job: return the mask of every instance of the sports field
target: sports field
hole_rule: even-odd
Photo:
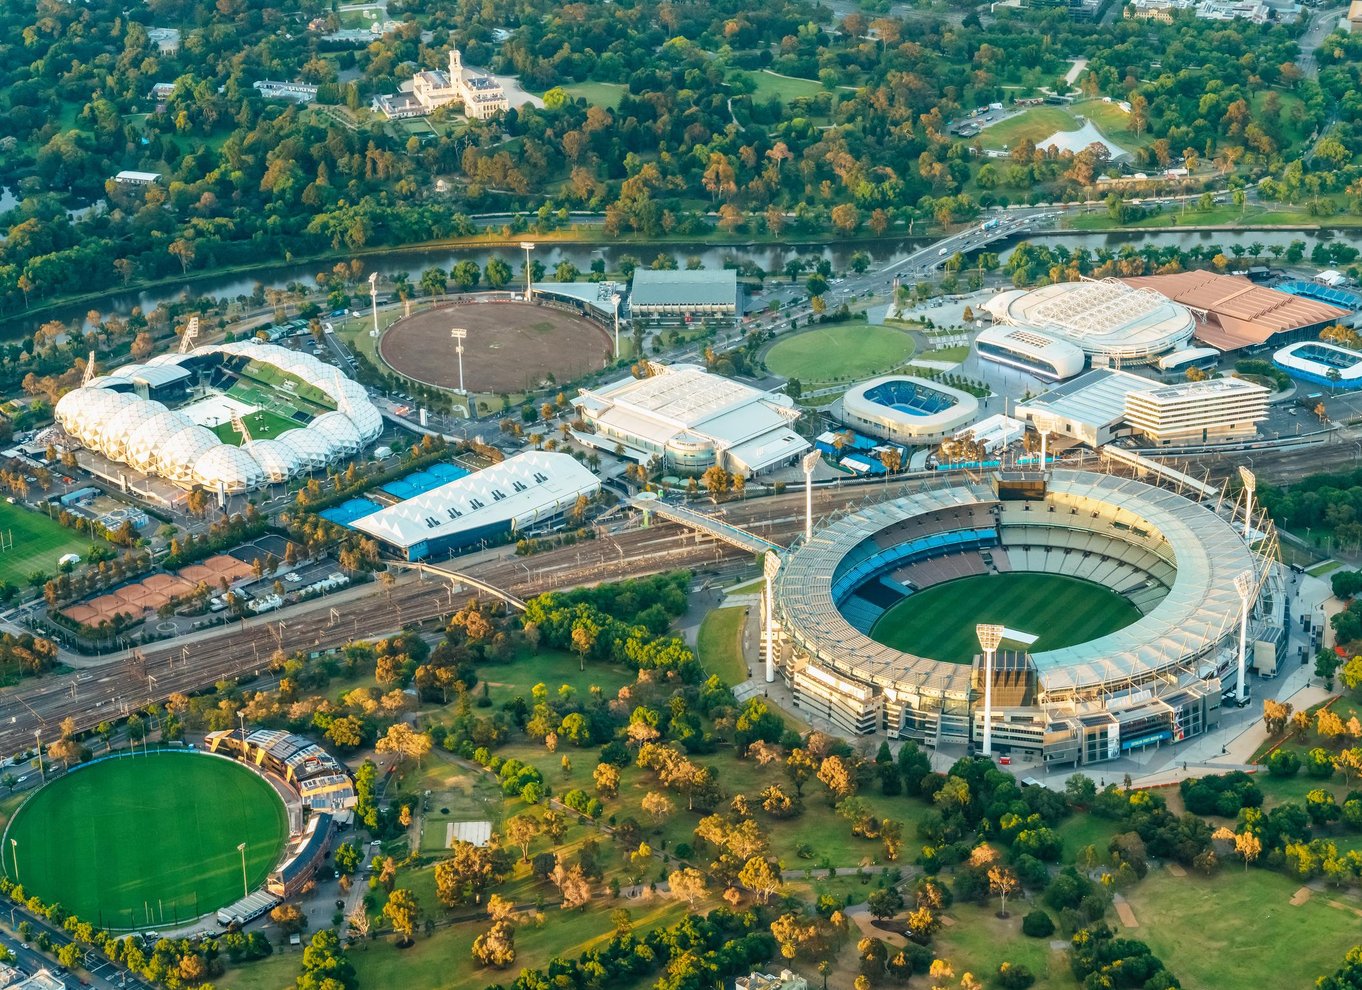
[[[914,342],[909,333],[893,328],[858,321],[825,325],[779,340],[767,353],[764,360],[771,373],[782,377],[799,379],[803,385],[861,379],[899,368],[914,352]]]
[[[1028,652],[1051,650],[1081,643],[1121,629],[1140,617],[1140,612],[1123,597],[1100,585],[1072,577],[1035,573],[1014,572],[961,578],[920,591],[889,609],[872,628],[872,637],[893,648],[944,661],[968,663],[979,650],[974,626],[980,623],[994,623],[1039,637]]]
[[[276,413],[260,410],[243,416],[243,422],[253,439],[273,439],[288,430],[299,428],[301,424]],[[210,428],[218,438],[228,444],[241,445],[245,440],[235,429],[231,422],[225,422]]]
[[[13,546],[0,552],[0,579],[15,585],[22,585],[36,571],[42,571],[50,575],[57,573],[57,561],[65,553],[72,552],[84,555],[91,542],[88,536],[84,537],[52,520],[46,515],[17,504],[13,504],[0,500],[0,534],[8,547],[12,536]]]
[[[266,781],[229,760],[203,754],[175,752],[108,760],[75,771],[39,790],[20,810],[4,836],[4,873],[44,900],[59,904],[98,926],[121,929],[169,927],[217,909],[243,896],[243,878],[239,843],[246,842],[247,877],[254,890],[278,861],[289,831],[283,804]]]

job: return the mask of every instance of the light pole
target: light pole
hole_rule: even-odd
[[[812,540],[813,530],[812,497],[812,476],[814,470],[821,459],[821,454],[815,449],[804,456],[802,466],[806,482],[806,515],[805,536],[806,542]]]
[[[991,702],[993,666],[997,648],[1002,636],[1003,626],[994,624],[977,624],[976,633],[985,656],[984,685],[985,702],[982,750],[984,756],[991,757]]]
[[[12,857],[15,879],[16,883],[20,881],[17,859],[17,839],[12,837],[10,838],[11,845]]]
[[[35,738],[40,770],[40,779],[45,784],[45,768],[43,758],[41,739],[41,729],[35,729]]]
[[[1246,543],[1252,544],[1251,531],[1252,506],[1254,494],[1256,490],[1256,476],[1250,468],[1240,465],[1238,471],[1245,490],[1245,504],[1244,535]]]
[[[451,336],[455,343],[455,347],[458,357],[459,379],[459,390],[460,394],[467,395],[464,384],[463,362],[462,361],[464,350],[464,341],[467,336],[467,330],[459,328],[451,329]]]
[[[522,241],[519,246],[525,251],[526,258],[525,265],[526,290],[525,297],[525,302],[531,302],[533,298],[532,276],[531,259],[530,261],[531,253],[535,248],[535,243],[528,241]]]
[[[620,327],[619,320],[619,307],[622,300],[621,294],[616,293],[611,296],[611,301],[613,309],[614,335],[614,357],[617,362],[620,357],[619,331]]]
[[[1254,583],[1254,573],[1250,570],[1246,570],[1235,577],[1234,583],[1241,600],[1240,634],[1236,697],[1237,704],[1242,707],[1246,701],[1245,687],[1248,621]]]
[[[245,852],[247,847],[245,841],[238,844],[237,848],[241,855],[242,870],[243,878],[243,897],[249,897],[249,892]]]
[[[376,339],[379,335],[376,298],[377,298],[377,286],[378,272],[373,272],[369,277],[369,281],[371,297],[373,325],[373,335]]]
[[[242,754],[243,764],[248,762],[247,740],[244,720],[244,710],[238,710],[237,713],[240,723],[241,728]]]
[[[780,559],[776,554],[768,552],[763,559],[763,568],[765,579],[764,612],[765,679],[768,684],[775,680],[774,611],[774,581],[779,571]]]

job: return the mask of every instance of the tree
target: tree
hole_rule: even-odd
[[[434,874],[437,895],[443,905],[450,907],[480,901],[483,895],[507,875],[509,865],[504,852],[492,846],[479,847],[459,839],[453,844],[451,857],[436,864]]]
[[[824,758],[818,769],[818,778],[827,788],[831,797],[830,804],[834,804],[854,794],[856,787],[856,779],[854,770],[850,764],[840,756],[833,755]]]
[[[1293,706],[1288,702],[1284,703],[1271,699],[1265,699],[1263,703],[1263,719],[1265,728],[1269,735],[1278,735],[1284,731],[1293,712]]]
[[[675,810],[673,802],[663,793],[649,791],[640,802],[640,807],[652,819],[655,824],[660,825],[673,815]]]
[[[593,782],[600,797],[605,798],[613,798],[617,795],[620,779],[620,769],[612,764],[603,762],[598,764],[593,771]]]
[[[398,936],[400,945],[408,945],[412,943],[415,931],[420,919],[420,907],[415,895],[405,888],[397,888],[390,893],[382,911],[383,915]]]
[[[770,928],[784,959],[794,959],[802,947],[814,941],[818,934],[817,926],[800,915],[787,912],[771,923]]]
[[[689,908],[694,909],[696,901],[705,894],[707,887],[707,880],[705,874],[698,870],[690,867],[684,867],[669,874],[668,879],[668,887],[672,896],[686,901]]]
[[[896,886],[889,886],[877,889],[871,893],[867,899],[867,906],[873,918],[884,919],[891,918],[905,907],[904,899]]]
[[[782,884],[778,868],[773,866],[766,858],[758,856],[750,859],[745,863],[738,876],[738,882],[755,893],[760,903],[766,904],[772,895],[778,891]]]
[[[306,925],[306,917],[298,905],[285,903],[277,906],[270,911],[270,918],[285,934],[292,935],[302,930]]]
[[[503,834],[506,841],[521,848],[522,861],[529,861],[529,848],[535,837],[539,834],[541,829],[540,824],[537,820],[526,815],[517,815],[508,819],[503,827]]]
[[[584,908],[590,901],[592,894],[590,885],[580,865],[575,865],[568,869],[564,867],[561,858],[550,875],[550,880],[557,886],[562,897],[561,908],[565,910]]]
[[[421,760],[430,752],[432,741],[428,735],[416,732],[407,722],[397,722],[390,726],[386,734],[376,742],[375,749],[377,753],[394,755],[399,766],[407,760],[415,759],[420,767]]]
[[[1000,897],[1000,910],[998,915],[1001,919],[1007,917],[1005,905],[1007,897],[1018,890],[1020,885],[1015,874],[1010,867],[995,865],[988,870],[989,889]]]

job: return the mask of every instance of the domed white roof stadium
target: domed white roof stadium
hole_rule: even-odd
[[[234,493],[245,491],[259,486],[266,480],[264,472],[259,463],[243,448],[223,443],[199,457],[194,466],[194,479],[206,488]]]
[[[122,366],[61,397],[55,409],[57,421],[67,434],[93,451],[145,473],[158,475],[181,485],[199,485],[233,494],[286,479],[354,455],[383,433],[383,419],[362,386],[315,357],[283,347],[249,340],[197,347],[188,354],[163,354]],[[216,395],[216,389],[190,386],[191,408],[173,409],[157,398],[157,386],[166,382],[165,370],[147,375],[148,370],[171,368],[216,355],[228,360],[226,376],[243,373],[254,387],[241,395]],[[238,417],[250,421],[257,393],[275,388],[283,405],[298,403],[282,415],[300,424],[269,437],[255,437],[238,447],[210,430]],[[186,385],[180,384],[172,402],[177,405]],[[302,412],[314,417],[304,426]]]
[[[249,454],[260,466],[267,481],[272,483],[285,481],[299,473],[301,469],[301,463],[298,454],[290,447],[277,440],[269,439],[260,439],[245,443],[241,449]]]

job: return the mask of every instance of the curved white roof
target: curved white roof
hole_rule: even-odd
[[[289,446],[285,445],[274,439],[260,439],[244,444],[241,448],[259,464],[268,482],[284,482],[300,472],[301,466],[299,455]]]
[[[1288,373],[1300,378],[1323,384],[1346,384],[1354,386],[1362,379],[1362,354],[1322,341],[1305,341],[1289,345],[1273,353],[1273,362]],[[1330,378],[1330,371],[1337,372],[1337,379]]]
[[[1135,287],[1114,279],[1056,283],[1031,290],[1008,290],[995,295],[983,305],[999,323],[1041,331],[1079,346],[1085,354],[1134,361],[1150,360],[1166,352],[1184,347],[1197,327],[1190,309],[1151,289]]]
[[[156,474],[181,484],[198,484],[235,493],[282,480],[356,453],[382,433],[383,419],[362,386],[313,356],[279,346],[246,340],[198,347],[190,355],[231,354],[268,364],[296,377],[330,398],[338,408],[320,413],[309,425],[288,430],[279,437],[254,441],[240,447],[225,442],[185,414],[131,392],[113,392],[112,386],[130,387],[132,378],[156,382],[175,372],[188,355],[161,354],[140,363],[129,363],[61,397],[54,411],[64,431],[87,446],[140,472]]]
[[[193,481],[193,466],[202,456],[223,442],[211,431],[204,426],[190,425],[169,436],[156,457],[156,473],[178,482],[186,483]]]
[[[1078,374],[1083,370],[1086,358],[1082,349],[1071,342],[1033,329],[1002,324],[996,324],[983,330],[977,335],[975,345],[977,351],[986,359],[1007,361],[1009,354],[1020,363],[1045,363],[1054,369],[1054,377],[1062,379]]]
[[[842,420],[848,425],[903,443],[921,443],[940,438],[972,423],[979,413],[979,401],[971,394],[927,379],[904,375],[889,375],[872,379],[848,390],[841,400]],[[922,399],[922,403],[900,402],[896,398],[911,399],[915,396]]]
[[[223,490],[229,493],[245,491],[259,486],[266,480],[264,472],[259,463],[246,451],[242,448],[223,443],[204,454],[195,462],[193,470],[195,481],[212,490]]]

